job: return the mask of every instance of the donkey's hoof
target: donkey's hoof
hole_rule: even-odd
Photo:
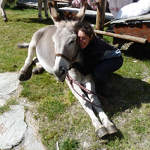
[[[33,76],[34,75],[39,73],[38,69],[35,67],[32,71]]]
[[[18,79],[21,81],[24,81],[24,77],[25,78],[24,74],[19,73],[18,75]]]
[[[41,17],[39,17],[39,21],[41,22],[45,20]]]
[[[108,134],[108,132],[105,127],[103,127],[99,128],[96,132],[96,134],[97,134],[99,138],[101,138]]]
[[[52,19],[48,16],[48,17],[45,18],[48,20]]]
[[[108,125],[107,130],[109,134],[113,134],[117,132],[117,128],[113,125],[110,126],[109,127]]]
[[[3,18],[3,21],[6,22],[7,22],[7,18]]]

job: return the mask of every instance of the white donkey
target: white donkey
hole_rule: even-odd
[[[105,113],[102,108],[94,105],[84,100],[84,98],[88,99],[93,103],[101,107],[101,105],[98,97],[92,94],[85,94],[78,85],[73,82],[74,89],[79,93],[82,97],[77,94],[73,89],[66,77],[68,73],[76,82],[81,84],[89,90],[95,91],[95,85],[93,79],[91,75],[83,76],[76,70],[73,68],[69,70],[70,67],[73,62],[79,62],[82,66],[84,59],[82,55],[82,49],[80,52],[78,45],[76,41],[77,40],[77,36],[74,31],[74,27],[75,23],[83,20],[87,6],[85,2],[81,10],[69,20],[62,20],[58,14],[55,8],[51,2],[48,2],[48,6],[50,13],[55,25],[51,25],[47,27],[40,29],[36,32],[34,34],[29,45],[28,53],[28,57],[26,58],[24,66],[21,69],[19,73],[19,80],[23,81],[25,77],[29,67],[32,63],[35,52],[36,52],[38,60],[36,70],[35,68],[33,72],[39,71],[43,68],[50,73],[56,76],[58,81],[62,82],[66,81],[75,97],[77,98],[85,110],[89,115],[92,121],[92,123],[99,138],[101,138],[108,134],[112,134],[117,132],[115,125],[110,121]],[[100,121],[96,116],[93,110],[93,107],[99,115]]]
[[[42,1],[44,3],[45,17],[48,19],[50,19],[49,15],[48,17],[47,4],[47,0],[38,0],[38,16],[41,22],[43,20],[42,15]],[[7,0],[0,0],[0,8],[1,16],[3,17],[3,21],[7,21],[7,17],[4,9],[5,5],[5,4]]]

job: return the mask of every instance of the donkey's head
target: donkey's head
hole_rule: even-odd
[[[63,82],[65,79],[68,72],[68,70],[72,62],[76,60],[75,59],[78,53],[79,48],[76,40],[77,38],[77,36],[75,32],[74,31],[74,27],[75,23],[83,20],[85,13],[85,11],[87,7],[87,3],[84,4],[84,5],[76,15],[75,14],[69,17],[72,19],[67,20],[63,20],[58,14],[55,8],[51,2],[48,2],[48,7],[52,18],[57,28],[56,32],[55,33],[52,38],[54,43],[55,53],[55,63],[53,69],[54,74],[57,78],[57,80]]]

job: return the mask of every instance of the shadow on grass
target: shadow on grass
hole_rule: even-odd
[[[130,56],[134,58],[142,60],[147,60],[145,59],[150,60],[150,43],[143,44],[139,43],[134,42],[136,43],[131,44],[127,50],[121,50],[122,54],[123,52],[125,56]]]
[[[122,112],[126,111],[124,110],[135,108],[133,107],[140,108],[142,103],[150,103],[149,98],[150,100],[150,93],[149,95],[150,88],[150,84],[139,79],[129,78],[124,78],[117,74],[113,74],[112,79],[113,77],[113,87],[110,92],[109,96],[107,99],[109,105],[113,107],[113,111],[111,111],[109,107],[104,108],[104,110],[106,113],[107,111],[110,117],[111,117],[115,114]],[[103,106],[103,102],[101,102],[102,104]]]
[[[48,25],[52,25],[55,23],[51,20],[53,19],[47,19],[49,20],[45,19],[45,16],[43,16],[43,19],[45,20],[40,21],[38,17],[38,13],[37,15],[37,18],[22,18],[14,20],[12,21],[14,22],[19,22],[32,23],[36,23]],[[21,7],[15,6],[9,7],[11,6],[7,5],[6,4],[5,9],[15,10],[24,11],[27,9],[31,9],[31,10],[35,8],[25,7]],[[8,17],[8,21],[11,22],[12,20]]]
[[[117,74],[113,74],[112,77],[113,82],[113,86],[111,90],[108,98],[106,98],[107,101],[109,105],[102,109],[105,111],[109,118],[113,118],[112,117],[120,114],[123,112],[129,111],[133,109],[133,108],[137,108],[137,109],[142,107],[142,103],[144,103],[150,105],[150,93],[149,95],[150,88],[150,84],[139,79],[129,78],[124,78],[121,76]],[[118,132],[117,133],[110,135],[109,136],[109,141],[115,141],[115,139],[120,139],[118,140],[124,139],[124,137],[122,133],[123,132],[118,129],[117,128]],[[100,100],[103,107],[104,105],[105,105],[103,101]],[[97,93],[98,94],[99,94],[98,90]],[[113,108],[113,110],[110,109]],[[111,121],[113,122],[112,119]]]
[[[46,20],[48,19],[45,19],[41,21],[40,22],[39,18],[23,18],[19,19],[16,19],[15,23],[16,22],[20,22],[31,23],[36,23],[48,25],[53,25],[54,24],[52,20],[53,19]],[[14,22],[14,21],[13,20],[13,22]]]

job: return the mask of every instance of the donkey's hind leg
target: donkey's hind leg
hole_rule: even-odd
[[[42,4],[43,0],[38,0],[38,16],[40,20],[40,21],[44,20],[42,16]]]
[[[32,40],[29,45],[28,54],[27,58],[26,58],[24,66],[22,67],[19,73],[18,78],[20,81],[23,81],[29,78],[30,77],[26,77],[28,76],[28,72],[27,74],[29,67],[29,65],[30,67],[33,61],[33,58],[36,51],[36,45],[34,40]],[[29,72],[30,76],[32,75],[32,70],[30,74]]]
[[[48,15],[47,2],[47,0],[43,0],[44,4],[45,16],[48,21],[50,18]]]
[[[44,70],[44,69],[40,63],[37,57],[36,56],[33,60],[33,61],[36,66],[32,71],[32,74],[38,74],[43,72]]]

